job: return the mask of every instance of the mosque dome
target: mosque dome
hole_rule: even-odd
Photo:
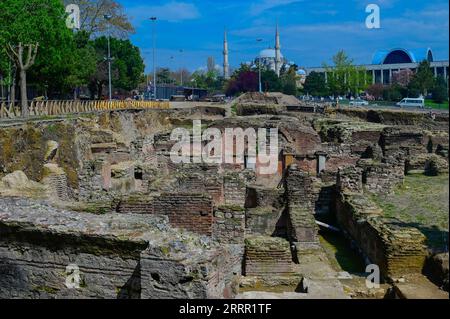
[[[260,51],[260,57],[262,58],[266,58],[275,59],[276,57],[276,50],[271,48],[270,48]],[[283,58],[283,56],[284,55],[280,54],[280,58]]]

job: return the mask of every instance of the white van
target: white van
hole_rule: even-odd
[[[421,108],[425,108],[425,100],[422,98],[406,98],[396,104],[399,107],[410,107]]]

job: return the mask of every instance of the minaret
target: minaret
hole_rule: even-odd
[[[229,59],[228,48],[227,33],[225,29],[224,34],[224,42],[223,61],[223,75],[225,79],[229,79],[230,78],[229,71]]]
[[[280,72],[282,64],[281,57],[281,53],[280,38],[278,24],[277,22],[276,31],[276,38],[275,43],[276,41],[275,50],[275,71],[278,77],[280,76]]]

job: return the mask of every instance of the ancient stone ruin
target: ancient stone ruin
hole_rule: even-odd
[[[359,294],[368,297],[413,297],[407,284],[420,284],[434,297],[449,296],[437,286],[448,287],[448,259],[439,258],[426,247],[426,236],[416,227],[395,218],[387,218],[371,197],[391,193],[404,182],[406,174],[448,174],[448,115],[442,114],[431,120],[427,114],[384,110],[341,109],[322,113],[314,106],[307,110],[279,96],[248,96],[236,101],[239,114],[235,115],[224,107],[202,107],[187,109],[106,111],[65,118],[0,123],[0,298],[268,298],[276,296],[284,298],[350,298]],[[235,164],[187,163],[176,164],[171,159],[171,150],[176,142],[170,138],[174,128],[192,129],[192,120],[201,120],[203,128],[278,129],[278,169],[273,175],[261,174],[261,164],[246,153],[244,162]],[[381,287],[375,292],[353,287],[347,280],[353,276],[334,266],[323,243],[321,231],[336,231],[365,265],[376,264],[381,271]]]

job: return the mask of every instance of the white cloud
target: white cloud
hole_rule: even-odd
[[[199,18],[201,15],[197,7],[193,4],[184,2],[173,1],[162,5],[158,5],[150,6],[151,5],[133,7],[129,9],[127,13],[131,16],[134,22],[138,24],[151,17],[156,16],[160,20],[164,20],[172,22],[177,22],[187,20],[191,20]]]

